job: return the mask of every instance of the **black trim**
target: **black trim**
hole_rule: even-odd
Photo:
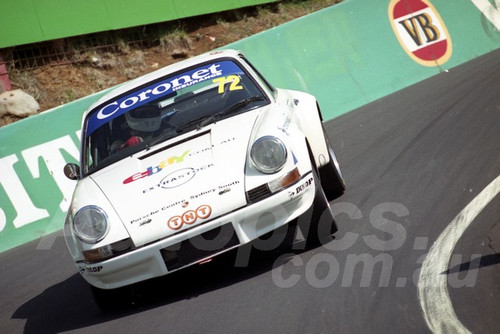
[[[213,256],[223,251],[234,247],[240,245],[240,243],[231,222],[224,225],[200,234],[188,239],[160,250],[160,252],[168,270],[171,271]]]
[[[269,188],[268,184],[264,184],[262,185],[257,187],[248,191],[247,191],[246,195],[248,204],[252,204],[258,202],[272,195],[272,193]]]
[[[176,142],[153,151],[139,157],[138,158],[139,160],[143,160],[152,156],[158,153],[166,150],[181,144],[189,141],[207,134],[211,132],[210,130],[205,130],[207,131],[204,131],[180,140]]]
[[[306,178],[312,173],[308,172],[303,175],[295,182],[287,186],[274,193],[269,189],[268,182],[262,185],[252,189],[246,192],[247,201],[248,205],[256,203],[274,195],[280,192],[290,188]]]

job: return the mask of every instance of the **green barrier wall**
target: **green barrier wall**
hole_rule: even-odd
[[[431,1],[447,28],[452,45],[452,54],[448,61],[438,66],[423,66],[409,57],[398,40],[391,26],[391,20],[388,11],[391,0],[377,1],[348,0],[340,4],[251,37],[228,46],[232,48],[241,49],[256,66],[275,86],[303,90],[315,94],[321,106],[325,120],[331,119],[378,98],[439,73],[453,70],[455,66],[500,47],[500,28],[492,24],[500,22],[500,13],[489,1],[473,0],[482,5],[483,12],[470,0],[457,0],[452,3],[446,0]],[[62,172],[64,163],[78,160],[78,134],[82,112],[104,92],[102,92],[21,121],[0,129],[0,252],[61,229],[75,182],[66,179]],[[50,236],[40,240],[39,247],[51,247]]]
[[[44,41],[103,31],[119,29],[173,20],[249,6],[273,2],[278,0],[219,0],[215,1],[197,0],[150,0],[144,1],[128,0],[8,0],[0,0],[0,9],[2,16],[0,23],[0,48]]]
[[[310,92],[319,98],[324,116],[329,119],[436,74],[444,71],[494,49],[500,47],[500,26],[496,29],[470,0],[459,0],[451,2],[446,0],[433,0],[432,4],[440,14],[448,29],[453,46],[453,51],[450,60],[442,66],[430,67],[423,66],[410,59],[399,43],[391,27],[388,14],[389,0],[366,1],[356,0],[349,0],[330,8],[284,25],[276,29],[253,36],[229,46],[242,50],[276,86],[281,86]],[[489,5],[485,10],[490,11],[495,8],[486,0]],[[496,13],[496,18],[500,21],[500,7]]]

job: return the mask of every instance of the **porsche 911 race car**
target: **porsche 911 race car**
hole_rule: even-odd
[[[316,99],[307,93],[274,88],[239,51],[225,49],[196,57],[169,66],[120,86],[97,101],[83,116],[81,142],[81,160],[79,165],[72,163],[66,165],[64,171],[67,177],[78,180],[64,226],[67,246],[82,276],[92,286],[97,301],[103,306],[110,291],[155,277],[162,276],[194,264],[204,262],[217,255],[253,241],[308,214],[310,225],[301,232],[311,240],[319,238],[318,221],[326,216],[334,224],[329,202],[344,193],[344,182],[333,150],[324,132],[321,115]]]

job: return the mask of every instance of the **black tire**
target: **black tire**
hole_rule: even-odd
[[[133,291],[131,287],[126,287],[115,289],[101,289],[90,285],[91,290],[95,301],[98,306],[101,310],[106,312],[116,310],[123,309],[131,307],[134,303],[133,296]]]
[[[319,176],[321,181],[321,185],[325,193],[327,200],[331,201],[339,197],[344,194],[345,190],[345,182],[339,171],[335,165],[334,160],[334,151],[323,128],[323,132],[328,150],[329,158],[329,163],[319,168]]]
[[[307,214],[299,218],[297,223],[302,233],[306,237],[307,245],[308,247],[320,245],[324,244],[333,240],[332,236],[337,230],[337,226],[329,202],[321,185],[317,172],[313,169],[313,176],[316,189],[315,197],[310,214]]]

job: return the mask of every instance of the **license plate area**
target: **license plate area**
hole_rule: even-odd
[[[162,256],[169,271],[197,262],[220,252],[238,245],[239,241],[235,232],[232,223],[226,224],[196,236],[160,250]]]

